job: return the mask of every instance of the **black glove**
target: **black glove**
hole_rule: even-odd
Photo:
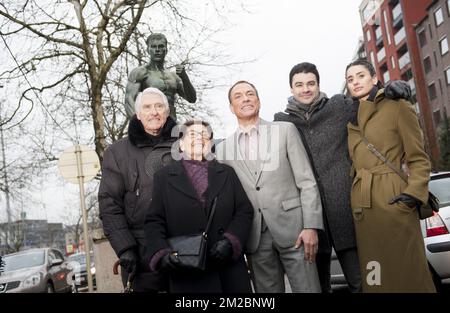
[[[167,254],[163,256],[160,260],[158,265],[157,270],[162,272],[167,273],[175,272],[179,270],[181,266],[178,258],[176,257],[171,253],[167,253]]]
[[[119,258],[119,264],[130,274],[135,273],[137,268],[138,257],[137,254],[134,249],[128,249],[121,254]]]
[[[386,84],[384,92],[386,97],[393,100],[404,99],[408,101],[411,101],[411,89],[410,85],[406,82],[401,80],[395,80]]]
[[[402,193],[402,194],[396,196],[389,201],[389,205],[390,203],[391,205],[400,201],[404,203],[407,206],[411,208],[413,208],[421,204],[421,202],[415,198],[407,194]]]
[[[222,265],[227,263],[227,262],[231,260],[233,253],[233,248],[231,243],[229,239],[225,238],[223,238],[215,243],[209,252],[211,258],[217,263]]]

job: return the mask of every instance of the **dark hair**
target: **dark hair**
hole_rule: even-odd
[[[259,100],[259,97],[258,92],[256,88],[253,84],[249,82],[244,80],[240,80],[231,86],[228,92],[228,97],[230,104],[231,102],[231,92],[233,88],[239,84],[245,84],[243,83],[250,85],[255,91],[257,97]]]
[[[164,40],[166,45],[167,45],[167,39],[164,34],[158,33],[152,33],[152,34],[148,36],[146,41],[147,45],[149,45],[151,41],[155,40],[159,40],[160,39]]]
[[[303,62],[294,66],[291,70],[289,74],[289,84],[292,88],[292,83],[293,77],[295,74],[302,73],[311,73],[315,75],[317,82],[318,85],[320,85],[320,76],[318,71],[316,65],[307,62]]]
[[[186,132],[187,128],[196,124],[200,124],[205,127],[206,127],[208,132],[210,133],[210,138],[208,139],[213,139],[213,132],[211,127],[209,123],[205,121],[201,120],[192,119],[185,122],[180,126],[179,131],[179,136],[178,134],[179,139],[182,139],[187,131]]]
[[[345,73],[345,78],[347,73],[347,72],[350,67],[359,65],[364,67],[368,70],[370,75],[373,77],[377,75],[376,71],[373,65],[366,59],[358,59],[354,61],[347,65]],[[383,84],[378,79],[377,86],[379,88],[383,88]]]

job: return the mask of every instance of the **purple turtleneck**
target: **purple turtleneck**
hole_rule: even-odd
[[[200,201],[204,205],[206,200],[205,193],[208,187],[208,168],[210,161],[206,161],[188,160],[182,159],[181,161],[191,182],[192,183],[197,194],[197,196]]]

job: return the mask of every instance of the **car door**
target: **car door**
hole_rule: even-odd
[[[66,275],[64,269],[61,267],[64,263],[56,265],[52,263],[58,260],[64,261],[64,258],[60,252],[56,250],[50,248],[49,253],[49,261],[50,265],[49,269],[49,273],[52,280],[55,291],[55,292],[59,292],[67,286],[66,281]]]

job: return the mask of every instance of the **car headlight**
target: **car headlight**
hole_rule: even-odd
[[[30,276],[26,279],[23,282],[23,287],[26,288],[30,288],[35,286],[39,284],[41,280],[41,273],[37,273]]]
[[[92,267],[91,269],[91,273],[93,276],[96,272],[96,271],[95,267]]]

